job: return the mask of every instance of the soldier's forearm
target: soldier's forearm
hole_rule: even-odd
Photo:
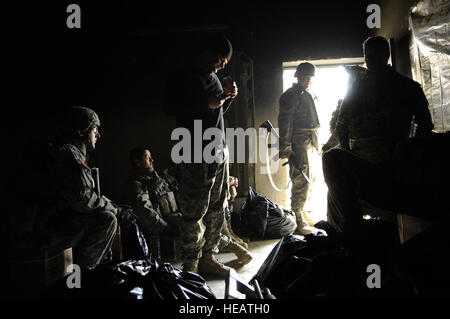
[[[92,190],[88,191],[83,191],[78,195],[66,196],[67,201],[72,209],[80,213],[88,213],[100,210],[105,208],[108,204],[108,203],[104,198],[100,197]]]

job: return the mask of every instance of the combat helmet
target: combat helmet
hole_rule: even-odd
[[[307,76],[314,76],[315,74],[315,66],[312,64],[308,62],[304,62],[299,64],[294,75],[296,77],[297,77],[301,74],[300,73]]]
[[[80,107],[72,107],[67,114],[66,121],[66,125],[69,125],[70,129],[78,131],[84,131],[88,130],[95,125],[95,126],[100,127],[100,121],[98,116],[96,112],[89,108],[85,107]]]

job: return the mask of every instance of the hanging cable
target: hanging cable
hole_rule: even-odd
[[[290,184],[293,181],[291,180],[290,179],[287,185],[284,189],[281,189],[276,186],[272,178],[272,175],[270,170],[269,151],[269,134],[271,131],[272,130],[268,130],[266,137],[266,143],[267,147],[266,156],[267,174],[269,178],[271,184],[274,189],[279,192],[283,191],[288,189]],[[284,163],[283,166],[285,166]]]

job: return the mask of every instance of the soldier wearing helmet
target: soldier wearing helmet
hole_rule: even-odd
[[[86,159],[89,152],[95,149],[96,143],[100,136],[98,129],[100,122],[98,116],[93,110],[83,107],[71,107],[62,119],[61,140],[50,148],[47,161],[46,174],[51,186],[49,190],[51,200],[44,204],[40,203],[40,219],[36,244],[60,251],[73,246],[74,262],[82,267],[94,266],[100,263],[102,259],[109,250],[116,231],[118,214],[120,209],[107,198],[98,194],[95,189],[95,183],[89,166]]]
[[[91,109],[84,107],[73,107],[65,114],[63,122],[62,133],[65,138],[77,143],[84,151],[84,153],[94,150],[97,141],[100,137],[99,129],[100,125],[100,121],[98,115]]]
[[[292,182],[291,197],[291,209],[295,213],[297,221],[297,232],[302,235],[310,234],[318,231],[306,222],[304,208],[310,187],[311,173],[309,169],[308,150],[313,147],[318,150],[317,130],[320,126],[313,98],[307,90],[315,73],[315,66],[307,61],[298,65],[295,75],[298,81],[290,88],[282,94],[279,100],[279,109],[278,122],[280,139],[279,141],[280,159],[288,159],[289,163],[289,174]]]

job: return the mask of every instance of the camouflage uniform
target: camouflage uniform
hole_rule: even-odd
[[[86,163],[87,149],[95,149],[95,142],[101,135],[93,130],[101,125],[98,115],[92,110],[84,107],[71,107],[59,121],[60,130],[51,143],[40,144],[28,149],[27,155],[20,164],[22,169],[18,175],[21,198],[21,208],[11,221],[14,231],[18,235],[11,239],[19,258],[41,254],[44,250],[50,254],[58,253],[65,249],[73,247],[74,261],[82,267],[97,265],[109,250],[114,237],[118,221],[117,217],[120,209],[104,196],[100,196],[97,192],[91,170]],[[23,181],[27,181],[27,187],[23,187]],[[122,212],[122,216],[127,215]]]
[[[161,178],[157,175],[156,171],[148,169],[133,168],[130,173],[126,186],[125,197],[124,201],[131,206],[146,237],[157,236],[166,228],[167,224],[164,220],[158,203],[160,200],[157,194],[164,191],[162,188],[166,185]]]
[[[336,129],[341,147],[354,153],[359,156],[376,164],[381,164],[391,159],[393,151],[397,143],[409,138],[411,131],[411,122],[414,116],[415,122],[418,126],[417,130],[418,134],[431,131],[433,126],[428,108],[428,103],[419,84],[411,79],[402,76],[390,67],[383,71],[377,72],[366,71],[360,74],[347,94],[343,102],[337,124]]]
[[[168,223],[170,224],[178,211],[178,205],[176,200],[178,188],[178,183],[175,178],[168,174],[165,170],[160,175],[153,169],[145,169],[133,168],[130,175],[127,188],[128,198],[127,203],[132,204],[133,210],[138,219],[147,225],[145,228],[151,230],[146,233],[157,235],[163,231]],[[218,247],[219,251],[225,249],[231,241],[231,235],[224,223],[221,233]],[[175,222],[171,224],[178,224],[178,221]]]
[[[207,159],[202,156],[207,142],[202,139],[199,143],[195,142],[191,144],[191,156],[190,160],[177,161],[179,175],[178,179],[180,188],[178,195],[178,202],[182,216],[180,227],[182,267],[184,271],[189,271],[206,273],[210,272],[225,277],[229,270],[212,256],[220,240],[220,231],[224,222],[224,208],[228,177],[226,168],[228,157],[222,157],[220,153],[227,151],[226,144],[224,119],[223,115],[232,103],[234,91],[229,84],[234,87],[229,78],[225,81],[228,85],[224,88],[216,73],[232,58],[232,45],[225,37],[214,37],[203,40],[198,50],[199,55],[192,64],[181,70],[177,70],[177,76],[183,73],[183,84],[175,88],[170,84],[166,97],[166,109],[176,111],[168,113],[176,116],[176,127],[188,129],[195,140],[197,136],[196,124],[201,123],[202,137],[211,127],[220,130],[220,138],[214,136],[215,148],[218,152],[216,160]]]
[[[278,121],[280,138],[279,143],[280,152],[291,149],[292,153],[289,157],[289,172],[292,183],[291,198],[291,210],[295,212],[297,216],[302,212],[308,195],[310,185],[306,178],[311,179],[311,173],[309,169],[308,151],[311,147],[318,148],[317,130],[320,126],[313,99],[310,93],[305,90],[298,84],[294,84],[294,86],[281,95],[279,102],[279,112]]]
[[[208,164],[207,163],[189,164],[181,163],[181,174],[179,182],[181,191],[177,194],[177,198],[183,217],[180,227],[181,247],[181,253],[184,261],[191,262],[200,259],[202,255],[210,254],[215,252],[221,238],[221,230],[224,223],[224,213],[226,202],[226,191],[228,187],[228,171],[225,166],[228,165],[227,158],[224,162]]]
[[[234,242],[236,244],[240,244],[243,248],[248,249],[248,244],[244,241],[238,236],[234,233],[231,227],[231,223],[229,214],[228,212],[225,216],[225,221],[221,230],[220,239],[218,247],[219,252],[228,252],[230,247],[230,243]]]
[[[109,249],[116,232],[117,222],[117,208],[105,197],[99,197],[94,189],[94,181],[90,169],[86,164],[86,155],[77,147],[71,143],[53,147],[51,151],[48,170],[51,183],[54,187],[56,196],[52,202],[39,207],[38,222],[36,226],[36,244],[40,247],[44,246],[51,249],[58,250],[74,247],[74,261],[81,266],[92,266],[98,264]]]

